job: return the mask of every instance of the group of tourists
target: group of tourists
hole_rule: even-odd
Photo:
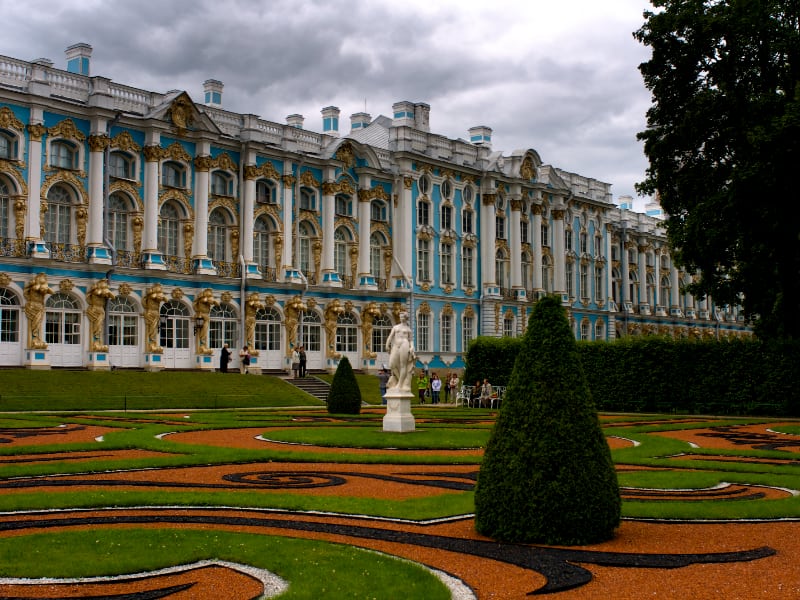
[[[431,373],[429,378],[427,370],[421,370],[418,376],[418,395],[420,404],[424,404],[426,399],[430,399],[430,404],[439,404],[441,400],[444,403],[456,401],[455,400],[459,385],[459,376],[455,372],[445,375],[443,380],[436,372]]]
[[[251,356],[248,345],[245,345],[239,352],[239,357],[240,361],[239,366],[241,375],[249,373],[249,367],[251,360]],[[225,343],[222,348],[220,354],[220,373],[228,373],[228,365],[232,359],[232,353],[227,343]]]

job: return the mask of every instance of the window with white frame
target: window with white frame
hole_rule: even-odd
[[[277,185],[272,180],[262,179],[256,180],[256,202],[260,204],[277,204]]]
[[[370,207],[370,215],[371,221],[376,222],[388,222],[388,208],[386,203],[380,200],[372,200]]]
[[[131,180],[137,178],[135,177],[134,168],[135,162],[133,157],[126,152],[118,151],[114,151],[109,154],[108,170],[111,177]]]
[[[591,340],[590,334],[591,328],[590,330],[590,325],[589,321],[585,319],[585,320],[581,321],[580,328],[580,340]]]
[[[302,210],[317,211],[317,206],[316,201],[317,195],[315,191],[311,188],[305,187],[300,187],[300,209]]]
[[[588,269],[588,265],[582,263],[580,266],[580,290],[581,298],[587,301],[590,297]]]
[[[430,241],[422,238],[418,238],[417,243],[417,281],[431,281],[431,276],[430,264],[431,258]]]
[[[114,346],[138,346],[138,326],[139,320],[137,307],[131,299],[123,296],[117,296],[109,301],[108,326],[109,345]]]
[[[646,301],[651,307],[656,305],[655,304],[656,284],[654,275],[649,273],[646,276]]]
[[[348,245],[350,241],[350,236],[348,231],[343,227],[338,227],[334,234],[334,269],[342,279],[346,278],[348,270]]]
[[[474,213],[470,208],[466,208],[462,210],[462,234],[470,234],[474,233],[474,229],[473,225],[474,219]]]
[[[566,292],[569,298],[575,298],[574,281],[574,263],[568,261],[565,266]]]
[[[588,254],[588,234],[584,231],[579,232],[579,236],[580,254]]]
[[[552,261],[551,257],[545,254],[542,259],[542,284],[545,292],[550,293],[554,292],[554,277]]]
[[[431,350],[430,329],[430,313],[418,313],[416,321],[416,340],[417,350],[423,352],[427,352]]]
[[[495,218],[496,232],[495,230],[496,239],[500,240],[502,239],[506,239],[506,219],[504,214],[497,214]]]
[[[670,303],[670,293],[671,287],[670,280],[669,276],[662,276],[660,280],[659,300],[659,304],[663,306],[668,306]]]
[[[466,352],[470,342],[475,338],[475,317],[471,316],[464,316],[462,320],[462,352]]]
[[[308,222],[302,221],[299,226],[300,269],[307,278],[312,274],[312,267],[313,267],[311,259],[312,255],[311,249],[312,239],[315,232]]]
[[[474,277],[474,256],[475,252],[473,247],[469,246],[464,246],[461,251],[462,253],[462,286],[466,287],[470,287],[474,285],[475,278]]]
[[[301,339],[301,343],[307,352],[317,353],[321,351],[322,345],[321,318],[316,312],[310,311],[302,312]]]
[[[230,174],[224,171],[214,171],[211,175],[211,194],[215,196],[234,196],[234,179]]]
[[[466,204],[471,205],[474,199],[475,195],[473,187],[471,185],[467,185],[463,190],[462,195],[463,200]]]
[[[509,262],[508,257],[504,249],[501,248],[497,250],[495,259],[496,281],[501,288],[508,289],[509,287]]]
[[[18,156],[18,136],[8,130],[0,129],[0,158],[10,160],[17,160]]]
[[[0,288],[0,343],[15,343],[19,341],[20,337],[20,306],[19,299],[9,288]]]
[[[522,252],[521,261],[521,271],[522,285],[525,290],[532,290],[533,260],[529,251]]]
[[[370,274],[376,278],[381,278],[383,261],[382,260],[382,249],[386,243],[382,235],[377,232],[373,232],[370,237]]]
[[[452,352],[452,328],[453,316],[450,314],[442,314],[440,318],[440,351],[443,353],[448,353]]]
[[[522,243],[530,243],[529,236],[529,222],[526,220],[520,220],[520,238]]]
[[[44,216],[45,238],[46,242],[65,244],[73,243],[72,236],[72,226],[74,217],[75,198],[70,188],[62,184],[55,184],[48,191],[47,195],[48,209]]]
[[[441,182],[440,188],[441,196],[446,199],[452,198],[453,192],[453,187],[451,182],[448,178]]]
[[[594,294],[595,302],[599,304],[603,301],[604,295],[604,267],[598,264],[595,264],[594,269]]]
[[[257,310],[255,316],[256,322],[255,326],[254,339],[255,349],[261,351],[279,351],[281,347],[281,320],[280,313],[273,307],[267,307]]]
[[[503,337],[514,337],[514,320],[511,316],[506,316],[503,320]]]
[[[453,207],[450,205],[442,205],[440,212],[440,230],[452,230],[453,228],[452,217]]]
[[[611,293],[612,299],[615,303],[619,304],[622,300],[620,295],[622,290],[622,279],[621,272],[616,268],[612,268],[612,289]]]
[[[77,146],[72,142],[65,140],[55,140],[50,145],[50,166],[65,169],[78,169],[79,152]]]
[[[565,237],[565,250],[570,253],[573,249],[573,233],[571,229],[567,228],[564,233]]]
[[[78,301],[66,293],[57,292],[46,299],[45,327],[45,343],[49,344],[80,345],[81,341],[81,324],[83,315]]]
[[[0,175],[0,238],[7,237],[12,237],[10,228],[11,218],[11,188],[3,177]]]
[[[341,216],[345,216],[349,217],[352,216],[352,200],[351,196],[344,194],[337,194],[335,197],[335,214]]]
[[[167,256],[178,256],[180,252],[181,240],[181,223],[182,211],[174,201],[168,201],[163,204],[159,213],[158,232],[158,249]]]
[[[232,349],[238,346],[238,320],[236,311],[234,307],[227,303],[223,303],[216,306],[212,306],[209,313],[209,347],[217,349],[221,348],[227,342]]]
[[[418,189],[421,194],[426,196],[430,194],[431,186],[431,179],[429,175],[425,172],[418,180]]]
[[[542,247],[550,247],[549,236],[549,225],[545,223],[542,223],[541,228],[541,243]]]
[[[453,245],[448,243],[441,244],[440,256],[441,278],[440,280],[442,284],[454,284],[453,253]]]
[[[358,351],[358,333],[357,322],[354,315],[350,312],[346,312],[338,316],[337,321],[335,347],[337,352],[354,353]]]
[[[230,262],[230,257],[228,245],[228,241],[231,236],[232,227],[230,214],[224,209],[217,208],[212,211],[208,218],[208,255],[212,260],[224,262]]]
[[[604,340],[606,336],[605,333],[605,323],[599,318],[595,323],[594,330],[595,330],[595,334],[594,340]]]
[[[129,250],[129,238],[130,224],[132,216],[132,203],[127,196],[118,192],[110,194],[108,212],[109,218],[106,224],[106,231],[107,239],[111,241],[113,248],[117,251],[123,252]]]
[[[629,291],[628,300],[636,305],[639,301],[639,282],[637,272],[634,270],[629,270]]]
[[[372,352],[384,352],[386,349],[386,342],[393,326],[390,317],[387,315],[380,315],[373,320],[372,339],[371,338],[372,347],[371,345]]]
[[[603,256],[603,251],[602,247],[603,245],[603,241],[602,236],[598,235],[594,237],[594,254],[595,258],[599,258]]]
[[[180,163],[173,161],[167,161],[162,164],[161,171],[161,185],[167,187],[185,189],[187,180],[186,175],[186,168]]]
[[[273,224],[270,218],[264,215],[260,215],[254,222],[254,238],[253,257],[255,262],[263,271],[271,267],[271,253],[272,233],[274,229]]]
[[[417,203],[417,225],[418,227],[430,225],[430,203],[424,200],[420,199]]]

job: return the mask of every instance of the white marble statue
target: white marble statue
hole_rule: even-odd
[[[400,313],[400,322],[393,327],[387,339],[386,348],[390,352],[389,365],[391,372],[391,376],[388,382],[388,391],[393,389],[410,393],[412,376],[416,359],[412,338],[412,331],[407,322],[408,318],[406,313]]]

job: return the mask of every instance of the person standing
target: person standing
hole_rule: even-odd
[[[431,384],[431,396],[432,404],[437,405],[439,404],[440,394],[442,387],[442,381],[436,373],[433,373],[431,379],[430,386]]]
[[[480,404],[482,408],[486,408],[490,407],[491,403],[491,399],[493,392],[492,387],[487,378],[485,378],[481,387],[480,398]]]
[[[249,373],[250,357],[249,348],[245,344],[239,353],[240,363],[240,373],[245,374]]]
[[[307,373],[306,364],[307,366],[307,359],[305,349],[302,344],[299,348],[299,376],[302,378],[306,377]]]
[[[418,380],[418,387],[419,403],[424,404],[425,400],[425,396],[428,390],[429,380],[426,372],[421,370]]]
[[[382,404],[386,406],[387,402],[386,395],[390,374],[388,370],[384,364],[378,374],[380,394],[382,399]]]
[[[296,379],[298,378],[300,370],[300,356],[299,347],[297,347],[293,350],[292,357],[292,361],[291,368],[293,372],[293,378]]]
[[[228,373],[228,364],[231,360],[231,352],[227,343],[224,343],[220,353],[220,373]]]

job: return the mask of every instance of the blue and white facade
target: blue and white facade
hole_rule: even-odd
[[[305,345],[310,369],[333,369],[343,355],[357,368],[373,371],[386,361],[385,339],[401,312],[410,311],[420,367],[460,369],[468,342],[477,336],[522,335],[534,301],[544,293],[557,293],[568,307],[578,339],[611,339],[620,335],[724,336],[749,334],[735,307],[720,307],[682,293],[682,285],[692,277],[672,264],[661,219],[618,208],[608,185],[546,164],[533,148],[505,154],[492,148],[492,128],[470,127],[467,142],[431,133],[427,103],[396,102],[390,117],[353,113],[348,134],[340,131],[338,107],[322,108],[321,134],[305,128],[302,115],[290,115],[283,124],[223,109],[223,82],[206,80],[200,104],[184,91],[159,93],[129,87],[89,73],[91,46],[79,43],[67,49],[67,70],[56,69],[50,61],[27,62],[0,56],[0,366],[177,369],[215,369],[222,343],[256,349],[254,369],[288,370],[293,345]]]

